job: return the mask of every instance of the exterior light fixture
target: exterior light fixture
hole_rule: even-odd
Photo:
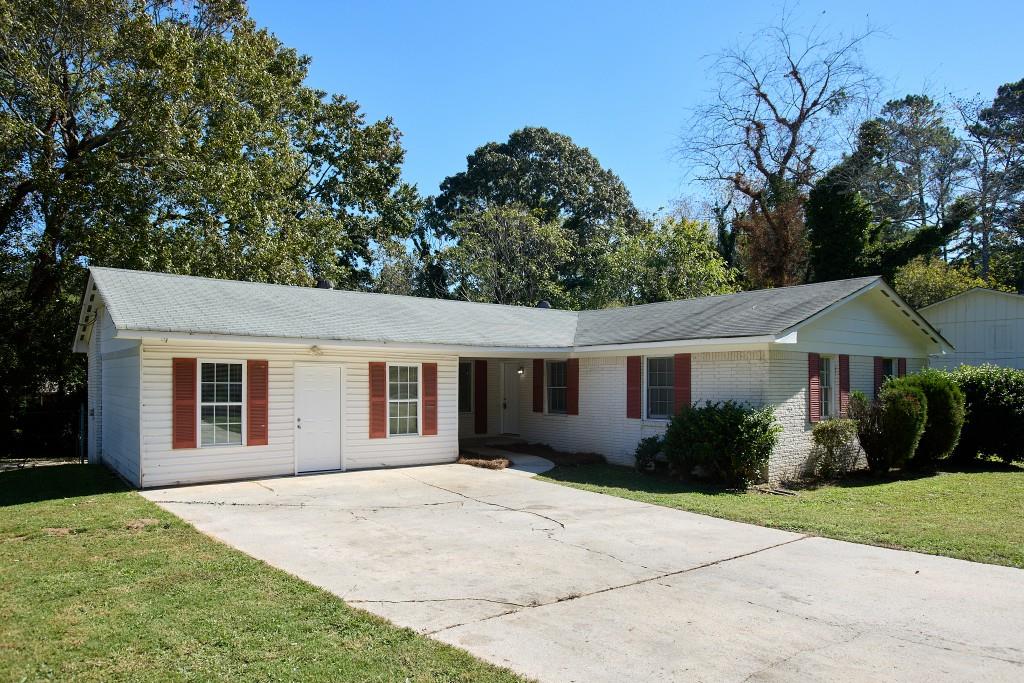
[[[524,368],[521,364],[517,370],[517,374],[521,376],[522,375],[524,374]]]

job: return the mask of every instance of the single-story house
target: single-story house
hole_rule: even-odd
[[[813,422],[846,412],[850,390],[875,391],[885,376],[923,368],[929,355],[952,352],[951,345],[878,277],[872,277],[601,310],[576,311],[487,304],[234,281],[92,267],[73,348],[88,355],[89,460],[106,464],[135,486],[146,487],[326,471],[453,462],[461,439],[509,434],[564,450],[602,453],[611,462],[630,466],[639,439],[665,431],[670,416],[684,404],[731,399],[755,405],[773,405],[784,430],[765,476],[772,482],[798,474],[809,456]]]
[[[1024,369],[1024,296],[978,287],[920,309],[919,313],[955,346],[954,352],[932,359],[931,366],[950,370],[960,365],[993,364],[1004,367]]]

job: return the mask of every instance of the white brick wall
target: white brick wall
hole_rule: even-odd
[[[778,445],[769,463],[768,478],[771,483],[798,477],[805,472],[812,445],[811,425],[807,419],[807,352],[773,350],[694,353],[692,357],[692,397],[695,402],[733,400],[755,406],[774,405],[777,420],[784,426]],[[643,437],[664,433],[667,421],[626,418],[626,357],[586,357],[580,359],[580,414],[576,416],[536,413],[532,409],[532,363],[525,362],[526,372],[521,385],[521,437],[529,441],[544,443],[560,450],[598,452],[615,464],[631,466],[636,443]],[[851,390],[859,390],[870,396],[873,391],[873,358],[869,356],[850,356]],[[924,359],[908,359],[908,372],[923,368]],[[832,383],[838,388],[838,376]]]

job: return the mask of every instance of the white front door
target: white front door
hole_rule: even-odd
[[[341,385],[342,375],[340,366],[320,365],[296,365],[294,402],[296,469],[298,473],[341,469],[342,464],[341,455]]]
[[[501,386],[502,396],[501,431],[505,434],[519,434],[519,422],[520,376],[518,370],[522,366],[518,363],[503,363],[503,369]]]

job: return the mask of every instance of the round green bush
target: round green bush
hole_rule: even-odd
[[[662,451],[664,442],[663,436],[655,435],[641,439],[638,444],[635,451],[635,467],[637,471],[644,473],[654,471],[657,457]]]
[[[961,366],[951,372],[951,377],[965,396],[966,406],[966,417],[954,457],[961,460],[969,460],[980,456],[996,456],[1007,462],[1024,459],[1024,370],[997,367],[993,365]]]
[[[927,414],[923,434],[910,462],[911,466],[919,468],[934,468],[940,460],[947,458],[953,451],[960,437],[966,411],[964,394],[948,373],[932,369],[927,369],[899,380],[924,392],[927,403]]]
[[[698,472],[700,476],[731,486],[745,487],[759,480],[763,474],[782,428],[776,421],[771,407],[756,408],[730,401],[685,408],[672,418],[665,436],[664,453],[674,469],[685,476]]]
[[[901,468],[912,458],[921,438],[927,417],[927,399],[920,389],[900,379],[887,381],[876,400],[870,403],[862,393],[855,391],[851,398],[851,414],[858,422],[858,438],[867,458],[869,469],[878,474],[884,474],[893,468]]]

